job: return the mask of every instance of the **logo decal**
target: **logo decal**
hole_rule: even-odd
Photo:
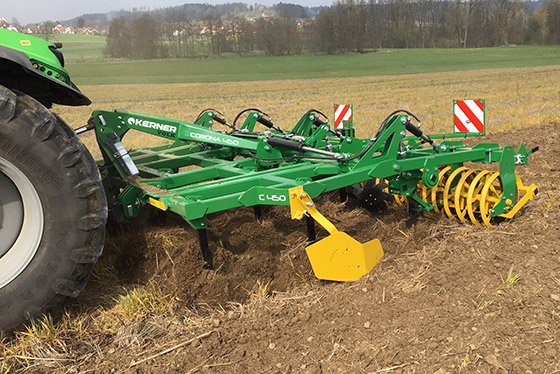
[[[195,139],[208,142],[219,143],[227,144],[237,146],[235,145],[239,145],[239,141],[234,139],[227,138],[223,138],[218,136],[211,135],[192,132],[188,135]]]
[[[133,118],[134,117],[129,117],[128,121],[128,125],[154,129],[167,133],[162,135],[173,136],[177,131],[177,127],[172,125],[163,124],[151,121]]]

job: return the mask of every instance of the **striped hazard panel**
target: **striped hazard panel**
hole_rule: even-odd
[[[335,128],[338,129],[343,129],[345,122],[347,125],[349,128],[348,124],[352,119],[352,106],[350,105],[335,105]]]
[[[484,100],[477,99],[475,100],[459,100],[454,103],[454,129],[455,133],[485,133],[485,111],[484,113],[485,105]]]

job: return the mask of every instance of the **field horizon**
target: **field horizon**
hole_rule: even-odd
[[[349,77],[412,74],[470,70],[556,65],[560,63],[560,46],[513,46],[505,47],[466,49],[382,49],[375,52],[361,54],[357,53],[326,55],[278,56],[252,56],[173,60],[131,60],[75,63],[67,66],[73,80],[78,86],[83,85],[174,83],[206,83],[275,80]]]

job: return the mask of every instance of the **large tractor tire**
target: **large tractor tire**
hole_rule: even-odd
[[[98,170],[92,156],[71,129],[58,117],[30,96],[0,86],[0,333],[8,333],[23,323],[46,314],[54,316],[60,313],[68,298],[77,296],[87,282],[94,264],[100,256],[104,242],[107,205]]]

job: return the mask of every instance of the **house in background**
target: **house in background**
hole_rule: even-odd
[[[25,29],[24,32],[28,34],[35,34],[44,33],[45,30],[43,26],[36,25],[34,26],[30,26]]]
[[[53,33],[66,34],[76,34],[76,30],[74,27],[70,26],[66,26],[59,24],[52,29]]]
[[[92,35],[98,35],[99,33],[99,31],[94,28],[90,27],[84,27],[77,29],[77,31],[79,34]]]
[[[6,19],[2,18],[0,20],[0,28],[9,30],[18,32],[19,31],[17,27],[9,23]]]

